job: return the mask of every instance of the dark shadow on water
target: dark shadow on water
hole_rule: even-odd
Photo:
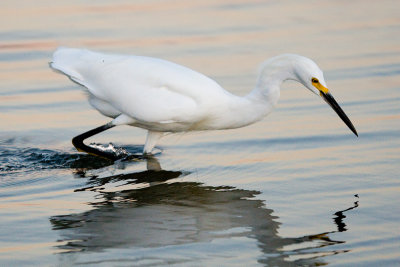
[[[355,201],[353,204],[353,206],[341,211],[337,211],[334,215],[336,216],[333,219],[338,228],[338,232],[342,232],[347,231],[346,225],[343,220],[344,219],[347,217],[343,214],[346,212],[353,209],[357,208],[359,205],[359,201]],[[358,195],[354,195],[357,197],[358,199]]]
[[[170,171],[162,170],[160,165],[158,161],[155,157],[148,157],[146,158],[136,158],[132,159],[137,161],[137,160],[146,161],[147,165],[147,170],[145,171],[124,174],[120,174],[112,176],[104,177],[99,177],[95,175],[86,177],[86,173],[81,171],[79,176],[87,178],[87,186],[83,188],[75,189],[75,192],[84,191],[94,191],[101,192],[103,198],[109,195],[101,191],[106,185],[119,183],[119,186],[126,185],[136,185],[145,184],[149,186],[153,186],[157,184],[163,183],[175,178],[189,174],[189,172],[175,171]],[[127,158],[126,161],[133,160]]]
[[[81,188],[75,191],[89,190],[98,192],[97,201],[92,203],[93,209],[84,213],[55,216],[49,218],[53,229],[59,233],[61,245],[57,246],[65,257],[90,253],[100,264],[104,259],[101,253],[113,249],[124,249],[124,260],[134,264],[139,261],[156,259],[163,264],[168,264],[178,263],[187,252],[187,245],[197,244],[206,248],[220,242],[226,243],[228,246],[216,247],[216,254],[232,253],[232,249],[249,256],[250,261],[256,255],[263,255],[258,258],[259,263],[270,266],[282,266],[303,265],[314,266],[327,264],[322,257],[347,252],[346,250],[329,249],[325,247],[345,242],[330,239],[329,234],[346,230],[344,212],[356,208],[356,206],[335,213],[334,221],[339,230],[298,237],[281,237],[278,233],[280,224],[272,209],[266,207],[264,202],[255,198],[260,192],[225,186],[212,187],[195,182],[178,182],[171,180],[186,174],[180,171],[167,171],[156,168],[158,161],[152,158],[149,166],[154,168],[146,171],[103,177],[88,177],[87,187]],[[108,185],[121,182],[125,185],[147,185],[140,188],[108,192],[102,189]],[[258,248],[232,247],[228,245],[236,238],[244,238],[250,240],[255,240]],[[170,249],[176,247],[173,251],[174,255],[160,256],[152,254],[153,249]],[[199,263],[203,258],[208,260],[214,256],[197,252],[196,257],[189,260],[190,264]],[[122,256],[116,253],[116,257]]]

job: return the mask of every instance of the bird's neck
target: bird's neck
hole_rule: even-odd
[[[277,104],[280,94],[280,89],[283,82],[287,80],[293,80],[298,81],[298,78],[295,72],[295,60],[291,57],[281,55],[264,62],[261,68],[255,88],[248,96],[257,99],[261,99],[265,101],[274,106]]]
[[[228,106],[227,115],[224,119],[224,123],[220,124],[222,129],[242,127],[253,123],[259,121],[272,111],[277,104],[280,96],[280,89],[283,82],[287,80],[298,80],[293,69],[293,61],[288,60],[284,57],[276,57],[265,62],[262,67],[255,87],[249,94],[244,97],[232,97]]]
[[[245,96],[248,104],[248,112],[253,113],[259,115],[254,117],[253,118],[254,122],[260,120],[268,114],[274,109],[277,104],[280,97],[280,92],[282,83],[287,80],[297,80],[293,70],[292,64],[285,62],[284,63],[277,61],[267,61],[262,67],[255,87],[249,94]]]
[[[250,93],[243,97],[235,96],[231,96],[223,112],[217,112],[220,115],[218,123],[218,129],[230,129],[243,127],[254,123],[262,119],[272,111],[278,102],[280,95],[280,86],[282,82],[274,79],[266,84],[260,82],[261,76],[256,86]]]

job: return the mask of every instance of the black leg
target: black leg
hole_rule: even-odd
[[[92,136],[111,128],[115,126],[110,123],[101,126],[81,134],[77,136],[72,139],[72,143],[78,151],[82,152],[86,152],[86,153],[104,158],[112,160],[116,160],[117,158],[116,156],[110,153],[105,152],[86,145],[82,142],[86,139]]]

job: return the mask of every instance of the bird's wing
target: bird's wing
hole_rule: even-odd
[[[201,74],[179,65],[163,60],[145,57],[103,54],[81,49],[59,48],[54,54],[51,67],[68,75],[74,81],[88,89],[92,95],[106,102],[122,113],[140,121],[149,122],[177,122],[194,121],[201,118],[207,111],[204,107],[204,103],[210,102],[209,99],[217,97],[226,93],[216,82]]]

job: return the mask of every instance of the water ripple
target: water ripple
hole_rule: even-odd
[[[329,80],[336,80],[353,79],[357,78],[376,77],[380,77],[395,76],[400,74],[400,64],[384,64],[380,65],[375,65],[363,67],[351,68],[345,68],[327,71],[326,75]]]
[[[77,153],[70,153],[56,150],[33,148],[0,147],[0,151],[2,156],[0,159],[0,176],[7,175],[11,173],[17,173],[35,170],[36,171],[51,169],[82,168],[91,169],[95,169],[107,166],[112,164],[112,162],[108,160],[85,154]]]

